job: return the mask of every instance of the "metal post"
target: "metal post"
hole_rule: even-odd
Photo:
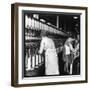
[[[59,28],[59,16],[57,16],[56,24],[57,22],[56,26],[57,24],[57,28]]]

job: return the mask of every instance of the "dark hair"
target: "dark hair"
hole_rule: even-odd
[[[47,31],[43,30],[41,32],[41,36],[40,34],[41,38],[43,36],[48,36],[48,35]]]

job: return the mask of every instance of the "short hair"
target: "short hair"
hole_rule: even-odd
[[[42,30],[41,33],[40,37],[41,36],[48,36],[48,32],[44,30]]]

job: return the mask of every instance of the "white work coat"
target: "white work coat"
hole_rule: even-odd
[[[42,37],[42,40],[41,41],[39,53],[41,54],[43,51],[44,49],[45,51],[45,74],[48,75],[59,75],[58,61],[58,59],[55,47],[53,40],[47,37]]]

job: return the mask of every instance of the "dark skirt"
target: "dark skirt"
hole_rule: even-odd
[[[68,63],[71,64],[73,60],[73,55],[71,54],[67,55],[63,54],[63,61]]]

